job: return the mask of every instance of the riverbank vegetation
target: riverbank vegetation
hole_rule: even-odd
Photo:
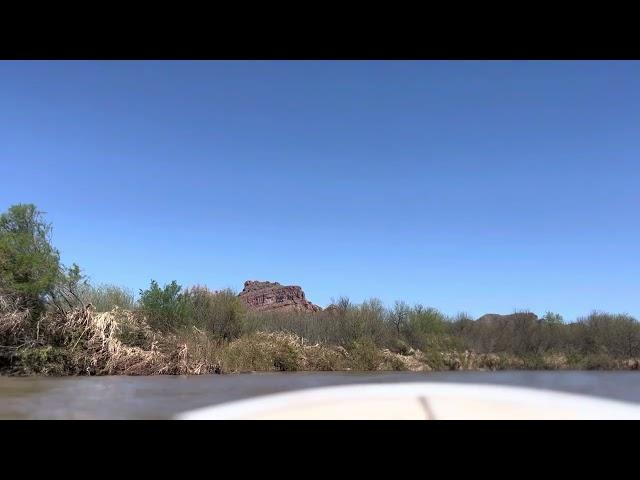
[[[51,228],[34,205],[16,205],[0,216],[0,374],[92,375],[119,374],[141,375],[164,374],[193,374],[262,371],[405,370],[596,369],[638,369],[640,365],[640,323],[630,315],[593,312],[568,324],[560,315],[549,312],[540,318],[523,311],[507,317],[476,321],[461,313],[451,318],[433,308],[399,302],[390,307],[375,299],[356,304],[342,297],[321,312],[250,312],[232,290],[213,291],[201,285],[185,289],[175,282],[162,286],[154,281],[136,297],[132,291],[113,285],[91,285],[76,264],[65,268],[50,241]]]

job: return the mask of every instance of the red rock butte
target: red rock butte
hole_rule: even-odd
[[[247,305],[250,310],[259,311],[285,310],[298,311],[321,311],[322,308],[312,303],[306,299],[305,294],[300,286],[284,286],[277,282],[259,281],[245,281],[244,288],[238,295]]]

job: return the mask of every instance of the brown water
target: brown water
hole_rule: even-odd
[[[167,419],[185,410],[273,393],[332,385],[385,382],[448,382],[481,383],[522,386],[589,395],[640,403],[640,373],[632,372],[448,372],[426,373],[383,372],[369,373],[330,372],[312,373],[264,373],[232,375],[130,377],[124,376],[98,377],[22,377],[0,377],[0,419]]]

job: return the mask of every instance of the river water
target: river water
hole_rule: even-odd
[[[458,382],[521,386],[590,395],[640,404],[640,373],[634,372],[517,372],[442,372],[420,373],[396,372],[355,373],[347,372],[279,373],[263,373],[228,375],[130,377],[124,376],[89,377],[0,377],[0,419],[167,419],[185,410],[273,393],[325,386],[383,382]]]

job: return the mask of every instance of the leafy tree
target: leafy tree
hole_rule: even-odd
[[[559,314],[548,311],[545,314],[542,318],[543,322],[549,325],[563,325],[564,321],[563,317]]]
[[[44,221],[43,214],[32,204],[18,204],[10,207],[7,212],[0,214],[0,288],[23,297],[33,306],[42,304],[43,297],[54,288],[60,272],[59,253],[50,243],[51,226]]]

